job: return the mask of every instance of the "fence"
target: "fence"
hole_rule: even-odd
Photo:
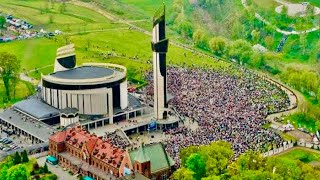
[[[264,158],[265,157],[275,155],[292,148],[296,146],[300,147],[304,147],[317,150],[320,150],[320,144],[316,144],[313,142],[303,142],[305,141],[290,142],[288,141],[283,143],[283,146],[276,148],[262,154]]]
[[[282,144],[284,145],[278,148],[276,148],[264,153],[263,154],[264,157],[275,155],[280,153],[286,150],[290,149],[294,147],[294,143],[287,141],[289,142],[285,142]]]

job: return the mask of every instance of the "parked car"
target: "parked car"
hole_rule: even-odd
[[[13,150],[10,148],[4,148],[3,151],[7,152],[8,151]]]
[[[8,139],[9,138],[2,138],[1,137],[0,142],[2,142]]]
[[[5,141],[2,143],[7,144],[12,143],[12,140],[9,139]]]

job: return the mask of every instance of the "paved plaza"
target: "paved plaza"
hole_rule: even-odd
[[[58,180],[77,180],[77,179],[76,175],[73,175],[73,176],[69,174],[67,170],[65,172],[61,166],[55,165],[55,166],[48,163],[47,163],[49,171],[53,172],[52,173],[57,175],[58,176]],[[44,166],[46,160],[46,156],[38,158],[37,157],[37,162],[40,166]]]

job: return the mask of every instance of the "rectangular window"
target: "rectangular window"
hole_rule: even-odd
[[[167,180],[167,174],[165,172],[162,176],[162,180]]]

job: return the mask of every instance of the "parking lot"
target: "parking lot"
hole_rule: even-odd
[[[2,151],[7,152],[18,149],[26,147],[33,145],[32,144],[31,140],[26,137],[22,135],[17,134],[16,135],[14,131],[8,128],[3,125],[0,125],[0,152]]]

